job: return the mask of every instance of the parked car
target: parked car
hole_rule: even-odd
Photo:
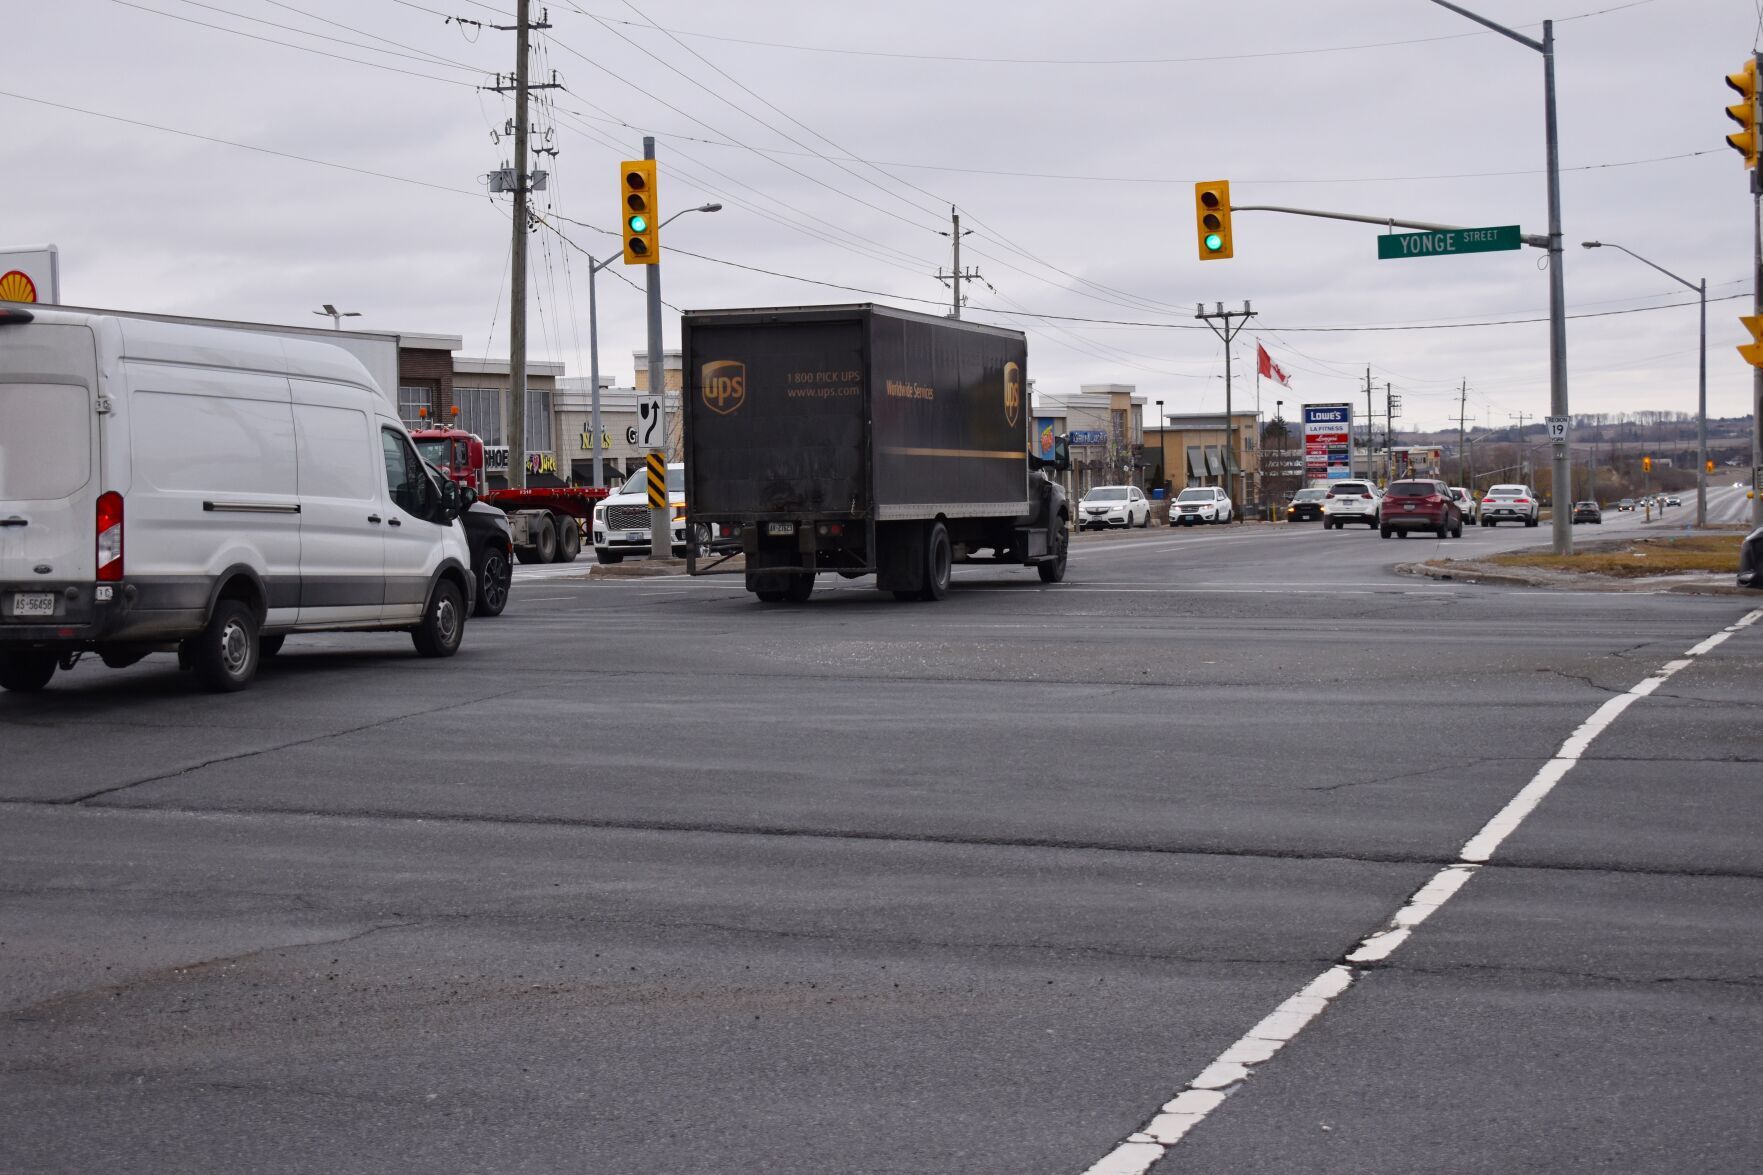
[[[1461,516],[1466,525],[1474,524],[1476,520],[1476,502],[1470,490],[1465,487],[1455,486],[1450,488],[1451,494],[1458,504]]]
[[[1529,486],[1518,484],[1493,485],[1481,501],[1479,511],[1480,526],[1491,527],[1500,522],[1521,522],[1528,527],[1536,527],[1540,519],[1540,507],[1537,495]]]
[[[1363,524],[1373,528],[1378,527],[1383,493],[1375,483],[1367,480],[1345,479],[1335,481],[1328,487],[1324,504],[1324,528],[1342,529],[1348,523]]]
[[[1079,530],[1094,529],[1149,527],[1151,512],[1150,502],[1136,486],[1122,485],[1092,487],[1077,506],[1077,521]]]
[[[1634,511],[1637,507],[1636,500],[1632,498],[1624,498],[1619,501],[1617,508],[1619,512],[1624,511]]]
[[[1307,488],[1297,491],[1286,508],[1286,516],[1289,521],[1316,521],[1324,518],[1324,503],[1328,492],[1321,488]]]
[[[1594,524],[1601,524],[1601,509],[1598,502],[1587,500],[1574,503],[1572,520],[1575,524],[1583,522]]]
[[[1763,528],[1758,528],[1750,533],[1742,542],[1737,580],[1739,586],[1763,589]]]
[[[1405,539],[1410,531],[1431,530],[1440,538],[1461,538],[1463,531],[1463,520],[1460,508],[1449,487],[1437,479],[1402,479],[1391,483],[1383,501],[1379,526],[1381,538],[1388,539],[1393,533]]]
[[[356,356],[328,342],[46,308],[0,308],[0,663],[0,687],[23,692],[44,689],[57,669],[89,651],[116,669],[155,653],[176,651],[204,688],[221,692],[245,689],[290,633],[340,629],[406,630],[424,657],[446,657],[458,650],[475,593],[466,536],[457,520],[476,492],[430,474],[388,398]]]
[[[1233,504],[1223,489],[1215,486],[1190,487],[1183,490],[1172,503],[1170,509],[1170,525],[1194,525],[1202,523],[1228,523],[1234,515]]]

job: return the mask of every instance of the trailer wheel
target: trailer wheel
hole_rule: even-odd
[[[557,554],[558,536],[549,514],[543,514],[535,520],[529,528],[535,554],[535,561],[542,564],[548,564],[555,561]]]
[[[555,513],[552,517],[556,529],[557,541],[554,561],[560,563],[569,563],[574,561],[580,551],[581,543],[581,535],[578,522],[573,516]]]
[[[952,548],[946,527],[940,522],[933,522],[928,530],[924,558],[924,575],[918,598],[927,601],[942,600],[947,596],[952,578]]]

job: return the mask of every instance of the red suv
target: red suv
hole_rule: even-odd
[[[1392,482],[1388,487],[1380,520],[1380,535],[1386,539],[1395,533],[1405,538],[1410,530],[1431,530],[1441,539],[1446,537],[1461,538],[1463,531],[1462,515],[1449,487],[1441,481],[1429,479],[1407,479]]]

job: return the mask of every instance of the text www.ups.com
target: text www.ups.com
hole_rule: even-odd
[[[860,394],[860,386],[857,372],[792,372],[787,378],[787,398],[816,398],[854,397]]]

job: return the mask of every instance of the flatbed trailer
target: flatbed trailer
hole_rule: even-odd
[[[411,434],[424,458],[451,479],[477,490],[480,501],[503,511],[509,520],[515,558],[523,563],[573,562],[581,550],[586,536],[591,535],[594,506],[609,494],[604,487],[536,487],[491,489],[487,485],[483,442],[475,434],[452,428],[414,429]]]

